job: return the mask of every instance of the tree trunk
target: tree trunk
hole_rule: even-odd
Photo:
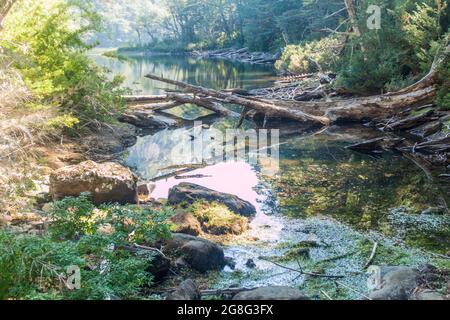
[[[235,104],[252,109],[264,114],[297,120],[298,121],[310,121],[322,124],[323,125],[329,125],[330,123],[328,118],[321,116],[316,116],[308,114],[300,110],[295,110],[282,106],[280,106],[268,101],[257,101],[244,98],[233,95],[223,93],[218,91],[205,88],[199,86],[195,86],[182,82],[168,79],[155,75],[149,74],[144,77],[155,80],[175,85],[185,89],[188,92],[204,95],[226,103]]]
[[[0,32],[3,28],[3,21],[13,6],[17,1],[18,0],[0,0],[1,1],[0,12]]]
[[[357,37],[361,37],[362,34],[358,24],[357,16],[356,15],[356,11],[354,5],[353,0],[344,0],[346,8],[347,8],[348,15],[350,20],[350,24],[353,30],[352,30],[355,34]]]

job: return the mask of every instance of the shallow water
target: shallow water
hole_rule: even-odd
[[[424,172],[411,161],[398,154],[386,152],[375,157],[351,151],[344,147],[355,142],[375,137],[380,134],[363,127],[333,127],[315,134],[311,132],[288,134],[289,130],[284,123],[277,142],[271,136],[272,148],[258,145],[256,149],[246,148],[245,140],[224,148],[226,155],[247,151],[242,158],[225,157],[213,147],[212,138],[228,129],[234,128],[238,119],[221,119],[208,127],[197,123],[195,127],[168,129],[139,138],[135,146],[129,149],[123,160],[145,181],[151,181],[157,185],[151,196],[155,198],[167,198],[170,188],[181,182],[191,182],[219,191],[234,194],[254,204],[258,213],[251,223],[250,231],[225,244],[225,253],[236,261],[236,268],[210,274],[210,286],[219,288],[234,285],[254,287],[267,284],[280,285],[300,285],[306,291],[315,294],[324,290],[334,298],[363,298],[367,290],[367,275],[362,271],[373,244],[368,239],[381,243],[374,263],[416,265],[432,261],[433,256],[425,251],[444,253],[450,248],[450,221],[448,215],[427,215],[419,214],[425,209],[438,206],[450,198],[448,186],[436,186],[429,180]],[[125,75],[129,86],[142,93],[158,95],[165,86],[142,77],[150,71],[174,79],[219,89],[236,87],[249,88],[265,86],[271,82],[274,72],[271,67],[236,64],[225,61],[197,60],[184,57],[150,57],[121,62],[96,56],[97,62]],[[340,284],[322,279],[309,279],[265,260],[279,259],[285,266],[323,273],[346,276]],[[310,249],[310,259],[284,259],[303,241],[315,241],[321,245]],[[193,105],[171,110],[187,119],[194,119],[201,114]],[[200,137],[208,151],[200,156],[191,153]],[[331,263],[322,261],[342,254],[350,254]],[[257,129],[254,123],[245,122],[244,130]],[[253,259],[257,267],[253,269],[246,266],[247,259]],[[225,134],[223,141],[230,141]],[[257,130],[254,134],[258,135],[263,131]]]
[[[212,156],[201,161],[187,157],[183,151],[190,150],[191,140],[196,129],[188,128],[161,131],[156,134],[139,138],[137,144],[129,149],[125,162],[136,171],[141,178],[148,181],[155,180],[156,187],[152,195],[155,198],[166,198],[170,188],[181,182],[192,182],[221,192],[232,193],[256,205],[258,216],[252,224],[267,225],[266,221],[273,214],[292,221],[314,217],[330,217],[361,231],[374,230],[405,241],[410,245],[432,250],[444,251],[450,247],[450,241],[447,216],[427,216],[419,214],[424,210],[441,204],[441,192],[413,162],[397,154],[387,152],[376,157],[351,151],[344,147],[362,139],[378,135],[361,127],[348,128],[332,128],[315,135],[297,135],[281,136],[279,142],[278,170],[268,170],[266,159],[262,157],[249,163],[244,159],[228,161]],[[405,213],[424,223],[400,223],[398,214],[391,210],[403,206],[408,208]],[[220,130],[231,126],[232,121],[219,121],[210,128],[201,131]],[[199,164],[199,168],[176,174],[180,169]],[[267,236],[275,237],[273,231],[258,235],[263,238]]]

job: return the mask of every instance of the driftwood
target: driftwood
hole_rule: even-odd
[[[346,147],[348,149],[361,152],[372,152],[378,150],[387,150],[393,148],[405,140],[402,138],[384,136],[360,142]]]
[[[149,74],[145,76],[151,79],[160,81],[178,86],[189,92],[196,94],[199,94],[211,97],[223,102],[240,105],[257,111],[264,114],[301,121],[311,121],[324,125],[328,125],[331,123],[327,117],[311,115],[300,110],[290,109],[286,107],[277,105],[269,101],[265,102],[248,99],[234,95],[224,93],[214,90],[188,84],[183,82],[168,79],[155,75]]]
[[[122,98],[126,103],[130,103],[149,102],[160,102],[167,101],[168,99],[167,95],[138,95],[134,96],[122,96]]]
[[[272,64],[276,62],[280,57],[280,53],[274,54],[265,53],[261,52],[251,52],[246,48],[234,49],[236,48],[226,48],[222,49],[207,51],[202,51],[196,50],[192,52],[192,55],[199,58],[218,58],[231,60],[250,63],[257,64]]]
[[[405,130],[413,128],[418,126],[424,123],[429,119],[427,118],[433,114],[433,110],[429,110],[429,111],[419,115],[409,117],[387,125],[386,128],[390,130]]]
[[[368,268],[372,263],[374,258],[375,258],[376,251],[378,247],[378,242],[375,242],[370,255],[367,261],[364,266],[364,269]]]
[[[238,116],[240,115],[224,107],[219,103],[213,100],[206,98],[183,94],[169,93],[167,94],[171,99],[176,101],[179,103],[183,104],[187,103],[191,103],[209,110],[214,112],[220,115],[227,116]]]

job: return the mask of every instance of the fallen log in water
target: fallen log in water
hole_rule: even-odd
[[[191,85],[183,82],[168,79],[155,75],[149,74],[145,76],[150,79],[156,80],[175,85],[185,89],[185,91],[218,99],[224,102],[240,105],[257,111],[264,114],[297,120],[298,121],[311,121],[327,126],[331,123],[327,117],[310,115],[300,110],[292,109],[269,102],[252,100],[231,94],[228,94],[198,86]]]
[[[167,101],[168,99],[167,95],[125,95],[121,97],[125,103],[129,103],[156,102],[160,102]]]
[[[197,97],[194,95],[179,94],[173,93],[168,93],[168,96],[172,99],[182,104],[189,103],[199,106],[214,112],[220,115],[227,116],[238,116],[240,115],[224,107],[219,103],[213,100],[207,98]]]
[[[329,101],[292,102],[276,100],[253,99],[192,85],[183,82],[167,79],[163,77],[151,74],[146,75],[147,78],[174,85],[184,89],[184,91],[212,98],[220,102],[236,104],[270,117],[285,118],[303,122],[307,121],[327,126],[333,123],[344,122],[360,122],[380,118],[392,117],[410,108],[421,106],[431,103],[435,100],[436,94],[435,79],[439,65],[448,58],[450,51],[450,45],[447,45],[443,53],[437,56],[429,73],[418,82],[404,89],[394,93],[389,93],[367,97]]]
[[[423,114],[412,116],[406,118],[387,125],[386,128],[390,130],[404,130],[413,128],[418,126],[426,122],[429,116],[433,115],[433,110],[429,110],[429,111],[423,113]]]

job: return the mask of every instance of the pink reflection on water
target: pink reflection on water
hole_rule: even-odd
[[[190,172],[183,175],[204,175],[209,177],[198,178],[178,179],[174,177],[156,182],[156,186],[151,196],[156,199],[161,198],[167,198],[169,193],[169,189],[183,182],[188,182],[196,184],[221,192],[232,194],[248,201],[255,206],[257,213],[255,217],[251,220],[249,233],[247,234],[260,240],[267,241],[278,241],[283,227],[283,222],[278,218],[274,216],[269,216],[262,212],[261,208],[261,204],[266,200],[265,196],[260,195],[254,190],[259,181],[256,173],[250,164],[243,162],[224,162]]]
[[[203,175],[208,177],[199,178],[177,179],[174,177],[156,182],[156,187],[151,196],[155,199],[168,197],[169,189],[183,182],[187,182],[197,184],[211,189],[217,191],[232,194],[237,196],[252,203],[259,211],[260,207],[258,201],[261,199],[254,189],[258,183],[258,177],[250,164],[243,162],[225,162],[192,171],[180,176]]]

